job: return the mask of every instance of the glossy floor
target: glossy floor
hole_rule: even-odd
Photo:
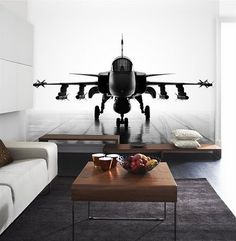
[[[204,137],[200,142],[205,143],[214,142],[215,129],[214,125],[214,121],[212,117],[209,113],[203,112],[197,113],[190,111],[181,112],[177,111],[152,111],[150,121],[146,121],[144,115],[139,110],[130,112],[127,116],[129,120],[129,125],[126,130],[122,124],[120,128],[116,128],[116,118],[119,117],[117,114],[106,112],[101,115],[100,120],[95,122],[92,111],[75,112],[55,111],[32,111],[29,113],[28,126],[28,133],[27,140],[37,140],[42,135],[46,133],[63,134],[120,134],[120,143],[131,143],[135,142],[140,143],[166,143],[170,141],[171,137],[171,131],[178,128],[194,129],[200,132]]]

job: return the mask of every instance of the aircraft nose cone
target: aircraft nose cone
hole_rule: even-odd
[[[111,76],[110,83],[110,93],[115,96],[118,97],[129,97],[133,94],[135,89],[135,85],[133,77],[131,73],[126,74],[122,74],[120,73],[118,74],[114,74]]]

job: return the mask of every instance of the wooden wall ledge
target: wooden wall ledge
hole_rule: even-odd
[[[39,141],[46,142],[50,140],[69,140],[86,141],[111,141],[117,144],[119,144],[120,140],[120,136],[118,135],[85,135],[67,134],[45,134],[39,138]]]
[[[218,146],[214,144],[201,144],[201,147],[200,147],[196,149],[182,148],[178,148],[176,147],[172,144],[147,144],[142,147],[136,147],[131,144],[116,144],[118,145],[110,144],[106,144],[104,147],[104,153],[154,153],[158,152],[161,153],[161,158],[163,158],[165,153],[190,153],[209,152],[213,153],[216,159],[220,159],[221,157],[221,147]]]
[[[45,134],[39,138],[39,141],[46,142],[50,140],[66,140],[89,141],[111,141],[116,144],[105,144],[104,149],[103,148],[104,153],[160,153],[163,160],[164,154],[169,153],[202,153],[211,152],[217,160],[221,158],[221,147],[214,144],[201,144],[201,147],[195,149],[183,148],[178,148],[171,144],[147,144],[140,147],[135,146],[131,144],[119,144],[120,140],[120,135],[87,135],[65,134]]]

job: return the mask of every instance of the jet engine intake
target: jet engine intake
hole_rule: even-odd
[[[93,87],[89,90],[88,95],[89,98],[92,98],[94,94],[95,94],[99,93],[99,89],[96,85],[96,87]]]
[[[151,98],[156,98],[156,92],[154,88],[152,87],[147,87],[145,93],[147,93],[151,95],[153,97]]]

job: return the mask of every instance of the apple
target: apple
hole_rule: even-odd
[[[142,155],[140,154],[135,154],[132,159],[134,160],[132,161],[138,161],[136,160],[142,159]]]
[[[141,162],[141,159],[137,159],[135,162],[137,166],[139,166]]]

